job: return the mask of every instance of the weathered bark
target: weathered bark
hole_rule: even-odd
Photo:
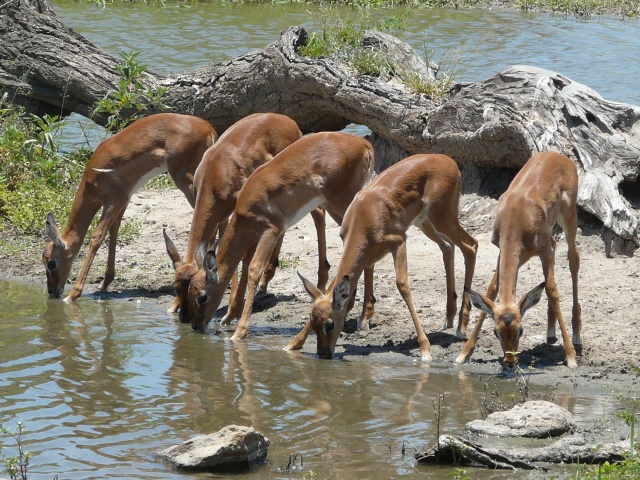
[[[496,469],[528,469],[547,468],[538,464],[560,463],[571,464],[601,464],[605,462],[613,463],[622,461],[625,457],[625,452],[628,447],[628,442],[586,444],[583,438],[579,435],[560,440],[546,447],[531,447],[507,448],[483,447],[478,444],[456,436],[443,435],[437,444],[422,452],[415,455],[416,459],[420,463],[445,465],[465,465],[478,466]]]
[[[637,184],[640,165],[640,107],[605,100],[592,90],[557,73],[533,67],[513,66],[482,82],[457,84],[442,103],[436,103],[423,95],[413,93],[395,77],[390,80],[355,75],[347,68],[327,59],[313,60],[298,55],[295,50],[308,39],[303,28],[293,27],[284,31],[279,40],[262,50],[222,63],[167,78],[150,73],[145,77],[149,87],[159,83],[170,90],[163,100],[172,111],[197,115],[210,121],[220,133],[246,114],[269,111],[287,114],[297,121],[304,132],[341,129],[351,123],[366,125],[373,133],[379,168],[384,168],[408,154],[438,152],[452,156],[464,168],[491,168],[519,169],[532,154],[545,150],[558,150],[575,160],[580,172],[579,206],[599,219],[619,237],[640,246]],[[4,3],[0,10],[0,82],[4,97],[27,105],[33,112],[76,112],[90,117],[93,104],[117,84],[116,60],[63,24],[56,16],[47,0],[15,0]],[[377,37],[366,40],[368,48],[399,48]],[[427,67],[414,64],[423,76],[433,76]],[[625,190],[618,188],[625,181]]]

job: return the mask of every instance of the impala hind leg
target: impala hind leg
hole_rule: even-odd
[[[396,285],[409,310],[416,330],[422,361],[429,362],[433,359],[430,353],[430,343],[423,329],[412,301],[409,283],[408,279],[407,262],[406,241],[403,241],[401,245],[392,253],[394,261],[396,273]]]
[[[115,258],[117,243],[117,239],[119,230],[124,213],[127,207],[125,206],[115,220],[109,231],[108,252],[107,266],[105,272],[104,278],[98,290],[105,293],[108,287],[115,277]]]
[[[367,335],[369,331],[370,321],[374,313],[374,305],[376,301],[373,291],[373,287],[374,271],[373,266],[364,268],[364,294],[363,309],[357,324],[358,329],[362,335]]]
[[[576,354],[574,347],[569,336],[559,303],[559,297],[554,275],[554,251],[553,244],[547,246],[540,256],[546,284],[545,288],[549,303],[552,305],[560,327],[563,340],[567,366],[572,369],[577,367]]]
[[[266,266],[263,274],[260,280],[258,288],[258,293],[266,293],[269,283],[273,278],[279,265],[279,257],[284,237],[284,234],[280,236],[277,244],[272,253]]]
[[[249,267],[248,276],[248,282],[246,290],[246,295],[243,312],[235,332],[231,339],[233,341],[245,338],[247,334],[258,283],[264,271],[266,265],[280,237],[284,232],[277,230],[272,230],[264,233],[259,241]]]
[[[457,312],[457,295],[455,291],[455,274],[454,270],[455,252],[453,244],[451,240],[436,230],[430,221],[425,221],[421,227],[422,232],[430,239],[437,244],[441,251],[445,269],[446,279],[446,294],[447,298],[446,305],[446,316],[443,328],[452,328],[454,323],[454,318]]]
[[[568,245],[568,255],[570,271],[572,279],[572,294],[573,298],[572,311],[572,337],[573,345],[578,349],[582,349],[581,327],[582,323],[581,314],[581,308],[578,297],[578,279],[580,264],[580,259],[576,244],[577,228],[577,214],[574,202],[572,209],[562,218],[562,227],[565,232]]]
[[[313,210],[310,213],[314,222],[315,228],[317,233],[318,253],[318,278],[317,287],[321,290],[325,290],[328,279],[328,274],[330,267],[330,265],[327,259],[326,250],[326,230],[325,209],[318,207]]]
[[[462,227],[458,226],[460,241],[455,243],[461,251],[463,255],[465,266],[465,274],[463,295],[459,313],[459,318],[456,336],[461,339],[467,338],[467,329],[469,320],[471,305],[467,290],[471,290],[477,256],[478,242],[475,238],[468,234]]]

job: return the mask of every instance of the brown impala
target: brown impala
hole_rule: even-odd
[[[240,190],[250,175],[260,166],[270,161],[287,146],[300,139],[302,135],[296,123],[287,116],[273,113],[258,113],[241,119],[224,132],[216,143],[208,149],[196,171],[194,179],[194,188],[196,195],[196,203],[192,219],[186,255],[184,261],[165,231],[164,235],[167,251],[173,263],[175,271],[174,285],[177,297],[167,312],[172,313],[179,311],[180,321],[189,322],[191,317],[187,294],[190,282],[199,269],[208,247],[213,242],[218,226],[223,231],[228,218],[235,207]],[[277,250],[261,283],[261,289],[266,291],[266,285],[273,275],[277,264]],[[324,222],[321,229],[324,236]]]
[[[301,349],[312,328],[317,334],[317,353],[322,358],[331,358],[348,313],[352,305],[357,282],[364,269],[372,266],[390,252],[393,256],[396,272],[396,285],[410,312],[417,334],[422,361],[431,361],[429,341],[422,328],[411,298],[407,268],[406,232],[413,224],[438,245],[442,252],[446,275],[447,300],[445,328],[452,328],[456,310],[454,266],[454,245],[461,249],[465,262],[465,287],[470,287],[474,272],[478,242],[460,226],[458,216],[461,175],[456,163],[446,155],[413,155],[388,168],[356,196],[345,214],[340,233],[345,247],[336,277],[326,293],[317,289],[301,276],[305,288],[315,301],[308,323],[285,349],[290,350]],[[465,335],[470,306],[468,299],[463,298],[459,315],[458,336]]]
[[[239,195],[234,213],[221,239],[217,253],[210,251],[205,257],[202,270],[192,278],[189,292],[198,311],[191,321],[193,330],[204,330],[218,307],[233,273],[240,261],[244,258],[242,276],[238,289],[239,295],[230,300],[229,310],[235,312],[242,310],[242,317],[231,340],[237,340],[246,336],[258,281],[273,251],[281,241],[285,231],[317,207],[322,207],[339,223],[354,195],[363,187],[373,174],[374,164],[373,148],[369,142],[357,136],[345,133],[326,132],[313,134],[303,138],[285,149],[270,162],[258,169],[247,181]],[[241,294],[247,292],[243,310]],[[229,322],[233,316],[227,315],[225,322]]]
[[[466,343],[456,362],[463,363],[472,355],[485,315],[489,314],[495,321],[494,332],[503,347],[505,366],[511,368],[516,364],[519,340],[523,332],[522,318],[527,310],[538,303],[544,288],[548,298],[548,318],[547,343],[556,342],[556,319],[562,332],[567,364],[571,368],[577,367],[575,346],[581,346],[581,310],[578,300],[578,283],[579,255],[576,248],[578,175],[575,164],[566,156],[553,152],[543,152],[533,156],[518,173],[505,193],[500,197],[495,219],[492,241],[500,250],[496,270],[485,296],[470,290],[471,303],[482,311],[471,336]],[[551,231],[556,222],[563,228],[568,244],[568,256],[573,285],[573,310],[572,315],[573,345],[569,337],[560,307],[558,293],[554,276],[555,252],[556,243]],[[521,266],[536,255],[541,259],[545,281],[516,301],[516,288],[518,272]],[[499,303],[493,303],[499,291],[500,296]]]
[[[98,291],[105,291],[114,278],[116,242],[121,220],[132,195],[150,179],[167,171],[193,207],[195,199],[193,189],[193,175],[204,153],[218,138],[213,127],[206,121],[197,117],[170,113],[163,113],[142,118],[101,143],[90,158],[77,191],[66,227],[61,234],[52,214],[47,215],[46,231],[51,240],[44,248],[42,258],[46,271],[48,292],[51,297],[61,297],[72,266],[78,253],[91,222],[98,210],[102,207],[101,217],[93,232],[84,263],[77,280],[69,295],[65,298],[66,302],[74,301],[81,295],[90,267],[97,251],[109,232],[108,260],[104,278]]]

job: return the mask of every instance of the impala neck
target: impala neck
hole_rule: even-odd
[[[521,249],[514,246],[501,245],[500,250],[499,277],[499,296],[501,305],[515,304],[517,302],[516,293],[516,288],[519,268],[521,261]]]
[[[84,205],[82,201],[83,193],[83,189],[81,188],[77,191],[67,223],[60,237],[64,240],[67,250],[73,254],[77,254],[82,244],[93,219],[99,207],[94,209]]]

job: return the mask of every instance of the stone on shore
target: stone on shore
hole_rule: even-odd
[[[516,406],[511,410],[491,413],[485,420],[475,420],[466,424],[465,429],[470,433],[480,435],[540,438],[556,437],[575,430],[576,426],[571,413],[558,405],[545,401],[529,401],[521,405]]]

